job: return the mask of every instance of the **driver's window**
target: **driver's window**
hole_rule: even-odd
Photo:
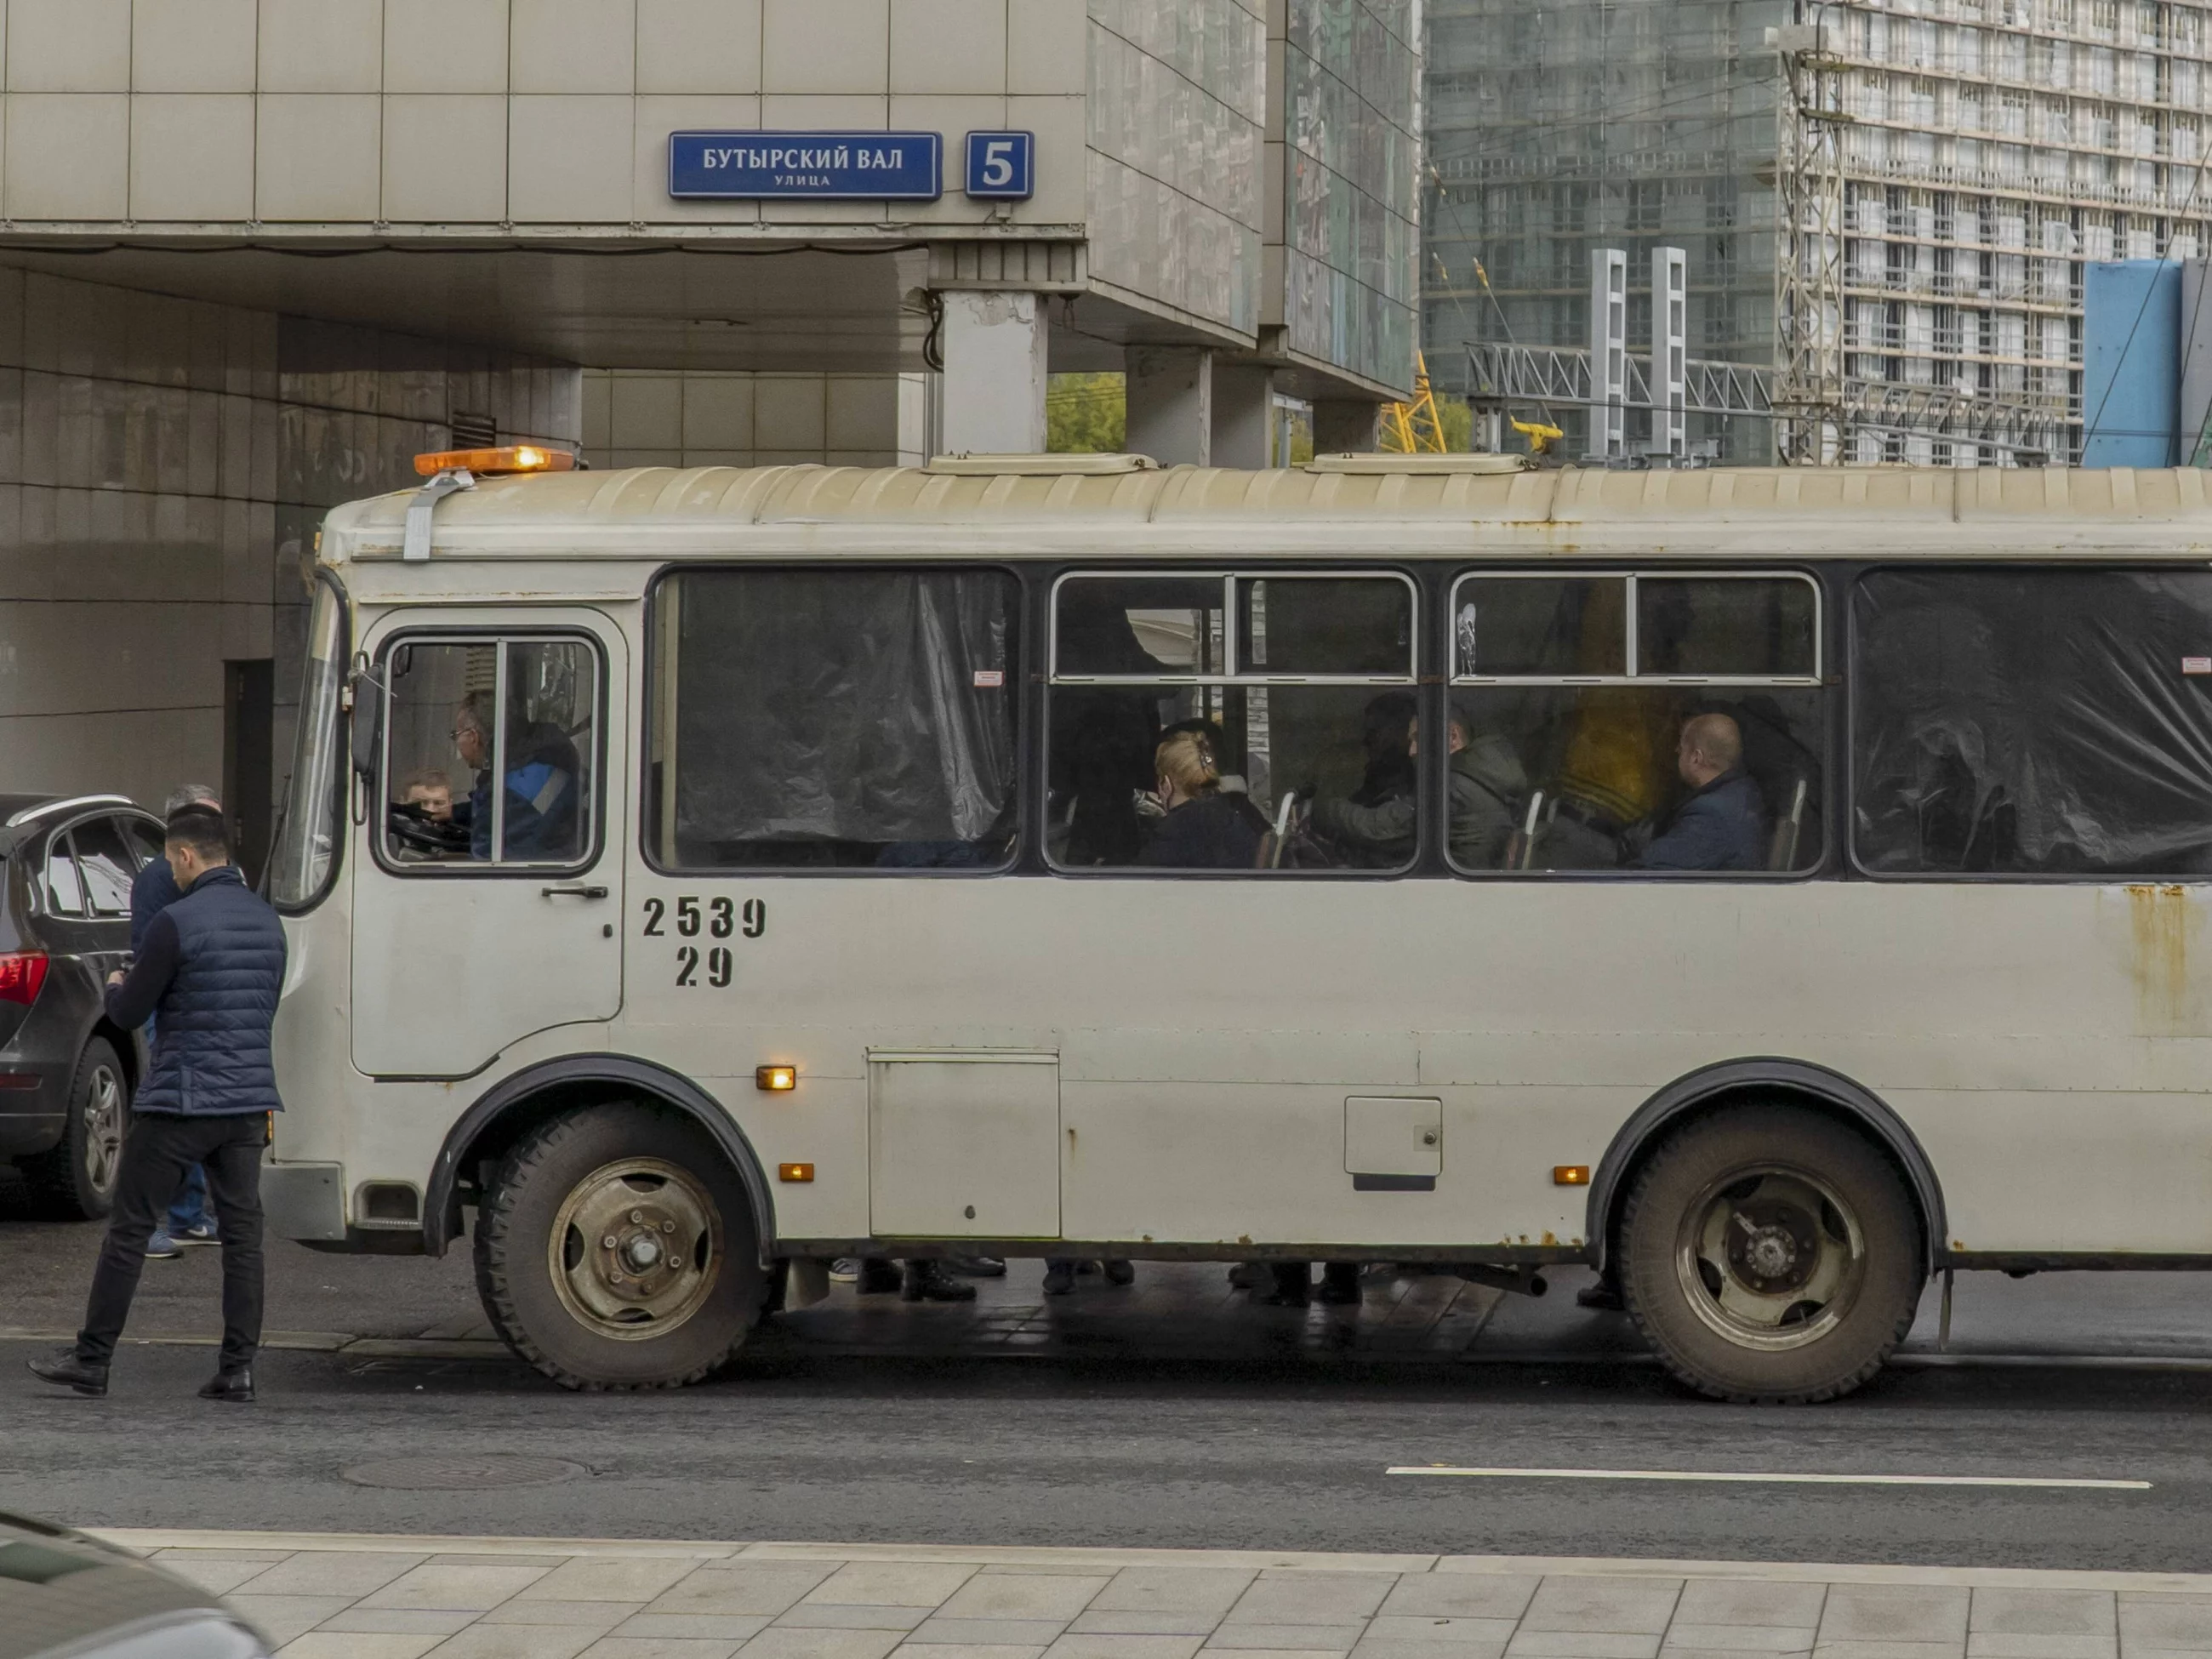
[[[409,868],[503,865],[569,867],[586,862],[596,844],[599,660],[589,642],[571,639],[406,640],[390,648],[382,665],[387,693],[384,742],[382,853],[388,862]]]

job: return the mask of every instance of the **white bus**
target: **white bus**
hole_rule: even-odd
[[[1833,1397],[1870,1376],[1908,1328],[1932,1273],[2212,1264],[2212,966],[2199,973],[2212,854],[2212,515],[2200,471],[1500,471],[1498,458],[1343,457],[1279,472],[1155,469],[1138,457],[1064,457],[875,471],[805,466],[507,476],[343,506],[322,531],[291,794],[270,878],[294,951],[276,1034],[284,1099],[265,1182],[273,1231],[333,1249],[443,1252],[472,1230],[484,1307],[518,1354],[571,1388],[665,1387],[702,1377],[769,1311],[818,1298],[838,1256],[1394,1261],[1496,1278],[1563,1261],[1598,1265],[1674,1375],[1712,1395],[1772,1401]]]

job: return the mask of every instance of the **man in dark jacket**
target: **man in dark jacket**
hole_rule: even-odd
[[[1685,721],[1678,744],[1678,771],[1692,793],[1675,809],[1663,829],[1633,861],[1632,867],[1654,870],[1694,871],[1757,870],[1765,867],[1765,806],[1756,782],[1741,769],[1742,740],[1736,721],[1727,714],[1711,711]]]
[[[1454,709],[1447,726],[1449,852],[1455,863],[1466,869],[1500,868],[1521,802],[1530,787],[1518,755],[1509,740],[1493,732],[1472,737],[1466,716]],[[1316,831],[1366,856],[1366,861],[1380,867],[1394,867],[1412,860],[1417,842],[1417,797],[1411,788],[1372,805],[1324,797],[1315,802],[1312,822]],[[1408,732],[1407,757],[1419,754],[1418,732]]]
[[[578,856],[578,757],[572,742],[556,727],[518,722],[510,724],[504,757],[505,782],[501,810],[501,856],[507,860],[560,862]],[[467,826],[472,858],[490,860],[494,827],[492,715],[490,694],[477,691],[465,700],[456,715],[453,737],[458,753],[475,775],[466,801],[453,803],[453,821]]]
[[[279,1109],[270,1038],[285,969],[286,942],[276,914],[248,889],[233,864],[222,817],[196,804],[169,817],[164,852],[183,896],[154,918],[129,975],[111,975],[105,1005],[110,1019],[130,1030],[158,1015],[153,1059],[137,1097],[122,1158],[109,1229],[94,1274],[85,1323],[70,1355],[29,1364],[39,1377],[93,1396],[106,1393],[109,1365],[142,1271],[145,1244],[190,1164],[205,1166],[214,1190],[223,1257],[223,1336],[216,1376],[199,1391],[204,1399],[250,1402],[263,1315],[262,1228],[258,1176],[269,1115]]]
[[[205,1174],[197,1164],[187,1170],[183,1185],[164,1222],[151,1237],[145,1254],[149,1259],[169,1259],[179,1255],[183,1247],[216,1244],[217,1232],[209,1206]],[[143,949],[146,933],[155,917],[182,895],[166,857],[149,860],[135,878],[131,895],[131,947],[134,956]],[[222,809],[216,792],[207,785],[187,783],[173,791],[164,806],[165,816],[197,804],[220,813]]]

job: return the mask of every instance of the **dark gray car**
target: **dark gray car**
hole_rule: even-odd
[[[268,1649],[258,1635],[216,1597],[119,1548],[70,1530],[0,1511],[0,1659],[266,1659]]]
[[[104,1217],[110,1207],[130,1097],[145,1064],[143,1034],[119,1030],[105,1016],[102,992],[106,974],[130,961],[130,888],[139,868],[161,854],[161,821],[119,796],[57,797],[0,794],[0,1159],[13,1160],[28,1181],[38,1211],[54,1218],[88,1219]]]

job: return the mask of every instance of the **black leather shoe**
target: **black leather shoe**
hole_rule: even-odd
[[[973,1301],[977,1296],[974,1285],[956,1280],[945,1273],[934,1260],[922,1259],[906,1262],[901,1293],[902,1301],[912,1303],[925,1301],[944,1303]]]
[[[253,1403],[255,1392],[252,1372],[250,1366],[235,1371],[220,1372],[198,1391],[199,1398],[228,1403]]]
[[[1586,1310],[1607,1311],[1625,1311],[1625,1301],[1618,1285],[1609,1280],[1601,1279],[1578,1291],[1575,1299],[1577,1306]]]
[[[71,1389],[80,1395],[93,1397],[104,1397],[108,1390],[109,1367],[105,1364],[90,1364],[71,1353],[55,1359],[28,1361],[27,1369],[42,1381]]]

